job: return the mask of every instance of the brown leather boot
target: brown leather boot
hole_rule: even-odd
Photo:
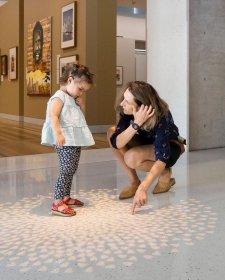
[[[171,178],[169,182],[168,183],[158,182],[152,192],[154,194],[162,193],[167,192],[169,191],[172,186],[176,183],[175,178]]]
[[[124,188],[121,192],[119,196],[119,199],[126,199],[131,198],[135,195],[136,191],[137,190],[140,183],[137,185],[130,185]]]

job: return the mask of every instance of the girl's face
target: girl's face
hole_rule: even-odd
[[[134,97],[131,92],[127,89],[124,93],[124,98],[122,102],[120,104],[123,108],[124,113],[128,115],[132,115],[134,111],[134,109],[138,110],[138,106],[134,100]]]
[[[76,78],[69,77],[68,80],[66,87],[68,94],[75,98],[83,96],[82,95],[82,94],[90,89],[91,85],[84,81],[77,80]]]

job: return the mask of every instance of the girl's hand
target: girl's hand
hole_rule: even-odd
[[[136,207],[140,208],[142,206],[147,202],[147,190],[145,189],[140,185],[137,190],[133,200],[131,213],[132,213],[133,216],[135,213],[135,211]]]
[[[149,107],[142,104],[139,109],[137,112],[137,110],[134,106],[133,108],[134,122],[140,126],[142,126],[148,119],[154,115],[155,111],[156,110],[151,107],[153,106],[149,106]]]
[[[80,107],[82,111],[84,110],[84,106],[85,106],[82,98],[80,97],[79,97],[75,98],[75,100],[76,104]]]
[[[65,139],[63,135],[64,134],[58,134],[56,138],[56,146],[58,147],[62,147],[65,143]]]

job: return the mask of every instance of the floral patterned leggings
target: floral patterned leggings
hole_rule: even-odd
[[[60,170],[60,172],[55,185],[55,190],[54,199],[61,199],[66,196],[70,196],[70,193],[72,184],[73,176],[77,170],[81,152],[81,147],[73,146],[63,146],[61,147],[55,147],[57,154],[59,158]]]

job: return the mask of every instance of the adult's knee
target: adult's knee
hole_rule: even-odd
[[[131,149],[127,151],[124,156],[124,160],[127,166],[133,169],[136,169],[138,166],[138,161],[139,163],[136,153],[131,150],[133,149]]]

